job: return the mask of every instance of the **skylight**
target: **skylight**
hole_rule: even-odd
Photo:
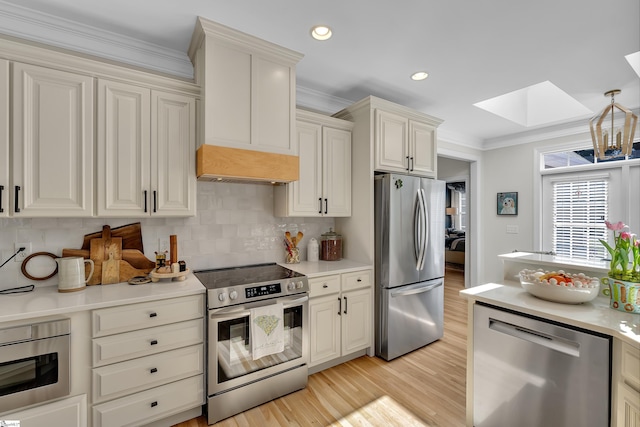
[[[625,56],[626,60],[628,61],[630,65],[639,77],[640,77],[640,51],[633,53]]]
[[[590,110],[549,81],[545,81],[540,83],[499,96],[473,104],[477,107],[526,127],[530,127],[549,124],[593,114]]]

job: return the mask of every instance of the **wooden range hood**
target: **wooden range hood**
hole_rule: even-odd
[[[196,173],[199,181],[248,182],[267,184],[282,184],[299,180],[299,160],[297,156],[225,147],[205,144],[200,146],[196,154]]]

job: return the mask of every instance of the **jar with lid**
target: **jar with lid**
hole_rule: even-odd
[[[342,259],[342,236],[336,233],[330,228],[329,232],[325,233],[321,235],[321,242],[320,259],[327,261],[336,261]]]

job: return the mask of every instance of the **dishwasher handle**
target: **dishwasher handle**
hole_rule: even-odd
[[[575,357],[579,357],[580,353],[579,349],[580,347],[579,343],[568,340],[541,332],[518,326],[495,319],[489,317],[489,329],[535,344],[540,345],[559,352]]]

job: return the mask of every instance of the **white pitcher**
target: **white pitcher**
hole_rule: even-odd
[[[58,286],[58,292],[72,292],[81,290],[85,288],[87,283],[94,273],[94,262],[90,259],[85,259],[81,257],[65,257],[61,258],[57,258],[59,279]],[[90,271],[88,276],[85,280],[85,264],[90,263]]]

